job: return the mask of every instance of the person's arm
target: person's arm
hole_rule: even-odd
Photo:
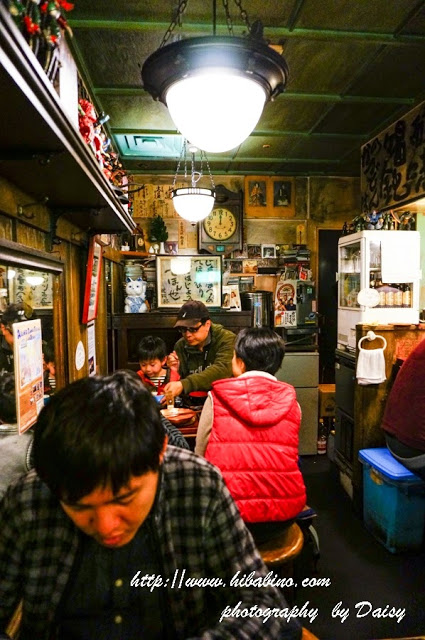
[[[233,333],[225,331],[224,335],[220,336],[220,341],[213,357],[215,359],[209,364],[207,359],[207,368],[201,372],[190,374],[181,381],[183,392],[187,394],[192,391],[209,391],[212,384],[215,380],[232,377],[232,360],[235,341],[236,337]]]
[[[20,542],[22,531],[22,526],[15,525],[15,521],[19,516],[19,507],[13,505],[10,499],[10,492],[7,492],[0,502],[0,521],[2,524],[0,530],[0,638],[8,638],[5,632],[8,624],[18,604],[22,594],[21,583],[23,577],[21,573],[21,568],[24,562],[24,554],[22,549],[20,549]]]
[[[174,446],[185,449],[189,450],[190,448],[186,440],[183,436],[178,428],[173,425],[170,421],[161,414],[161,421],[166,434],[168,435],[168,444]]]
[[[254,572],[256,578],[265,577],[269,572],[262,560],[249,533],[244,524],[237,508],[221,477],[219,476],[215,499],[210,503],[210,507],[203,531],[203,546],[209,574],[213,576],[222,577],[226,586],[218,589],[211,590],[211,605],[208,617],[210,627],[203,630],[199,638],[203,640],[210,640],[222,638],[237,640],[252,638],[259,640],[299,640],[302,633],[300,623],[294,618],[288,621],[284,614],[290,609],[279,588],[271,586],[237,586],[236,580]],[[267,609],[281,612],[282,618],[271,614],[268,620],[265,614]],[[232,613],[235,608],[241,613],[232,617]],[[259,615],[260,609],[265,615]]]
[[[197,431],[195,449],[195,453],[204,457],[212,427],[213,421],[213,405],[211,395],[209,393],[202,410]]]

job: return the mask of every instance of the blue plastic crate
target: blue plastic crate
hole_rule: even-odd
[[[425,518],[425,483],[402,465],[393,457],[387,448],[371,448],[359,450],[359,459],[363,464],[363,509],[364,523],[369,532],[392,553],[409,550],[417,550],[422,546]]]

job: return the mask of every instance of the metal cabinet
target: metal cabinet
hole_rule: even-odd
[[[319,354],[316,352],[290,352],[285,355],[280,368],[276,374],[277,379],[291,384],[295,387],[298,401],[302,411],[302,418],[299,441],[299,455],[315,455],[317,451],[318,402],[319,364]]]

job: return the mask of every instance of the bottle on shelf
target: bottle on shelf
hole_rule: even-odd
[[[327,449],[327,431],[324,420],[325,419],[321,418],[319,420],[318,430],[317,453],[321,455],[325,454]]]
[[[403,289],[401,284],[395,284],[396,290],[394,294],[394,306],[397,307],[402,307],[403,305]]]
[[[406,283],[404,286],[404,288],[402,296],[402,306],[405,307],[411,307],[411,290],[410,285]]]
[[[394,307],[394,291],[392,283],[388,283],[388,289],[385,294],[386,306],[389,307]]]

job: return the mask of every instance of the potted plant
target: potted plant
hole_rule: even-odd
[[[160,215],[156,215],[150,220],[149,230],[149,234],[148,238],[150,242],[160,242],[160,254],[165,253],[164,243],[168,238],[168,232],[165,223],[163,219]]]

